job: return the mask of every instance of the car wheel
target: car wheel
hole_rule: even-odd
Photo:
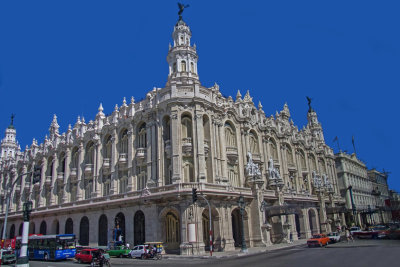
[[[311,248],[311,245],[308,245],[308,248]]]
[[[44,254],[44,261],[48,261],[49,259],[48,254]]]
[[[81,264],[82,263],[81,259],[78,259],[78,263]]]
[[[122,258],[122,254],[119,254],[118,257],[121,258]]]
[[[144,258],[145,260],[145,255],[143,253],[140,258],[143,260]]]

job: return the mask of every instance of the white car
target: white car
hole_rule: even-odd
[[[139,258],[144,259],[145,255],[146,254],[150,251],[148,251],[148,246],[146,245],[136,245],[138,246],[134,246],[132,250],[130,251],[129,256],[132,258]]]
[[[352,236],[355,232],[361,232],[361,228],[357,226],[354,226],[350,228],[350,232]]]
[[[330,233],[327,235],[330,240],[330,243],[333,243],[340,242],[340,238],[341,238],[340,234],[337,232],[333,232],[331,233]]]

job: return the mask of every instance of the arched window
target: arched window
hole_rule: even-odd
[[[184,181],[187,182],[195,182],[194,177],[194,172],[193,165],[191,161],[187,160],[188,161],[184,162],[183,169],[184,177]]]
[[[120,153],[127,154],[128,152],[128,132],[126,129],[121,132],[120,141]]]
[[[309,161],[310,169],[311,173],[313,171],[317,171],[316,166],[315,158],[312,153],[311,155],[310,153],[309,157]]]
[[[270,139],[269,145],[271,157],[275,160],[277,161],[278,159],[278,155],[277,146],[274,140],[272,139]]]
[[[186,72],[186,61],[182,60],[184,61],[181,61],[181,72]]]
[[[109,134],[105,139],[103,154],[104,153],[103,157],[109,159],[111,158],[112,150],[112,138]]]
[[[89,142],[86,147],[86,149],[85,160],[86,164],[93,164],[94,158],[94,144],[93,142]]]
[[[181,124],[182,124],[182,138],[192,138],[192,118],[186,115],[184,116],[183,116]]]
[[[306,167],[306,162],[304,152],[300,150],[298,150],[298,152],[300,160],[300,167],[301,169],[305,169]]]
[[[287,145],[286,148],[286,156],[288,163],[288,164],[292,165],[294,164],[293,161],[293,156],[292,151],[289,145]]]
[[[71,218],[69,218],[66,220],[65,227],[65,234],[73,234],[73,222]]]
[[[236,147],[236,137],[234,128],[230,123],[226,123],[225,126],[225,136],[226,146],[229,147]]]
[[[73,168],[77,168],[79,164],[79,151],[78,147],[76,147],[72,150],[72,154],[71,167]]]
[[[108,220],[106,215],[102,214],[99,219],[98,234],[98,245],[101,246],[107,246],[108,242]]]
[[[138,132],[138,143],[137,141],[138,148],[146,148],[147,146],[147,141],[146,124],[144,123],[139,127]]]
[[[257,136],[254,132],[250,132],[249,137],[249,148],[251,153],[254,154],[259,154],[259,149]]]

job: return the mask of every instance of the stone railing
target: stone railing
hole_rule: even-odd
[[[107,169],[106,170],[110,168],[110,158],[104,158],[103,161],[103,169]]]
[[[93,173],[93,169],[94,165],[90,163],[86,163],[88,164],[85,164],[85,174],[91,174]]]
[[[50,185],[52,180],[52,176],[46,176],[45,183],[46,185]]]
[[[183,154],[188,155],[192,155],[193,150],[192,145],[192,138],[190,137],[186,137],[188,138],[182,138],[182,150]]]
[[[70,174],[71,179],[72,178],[76,178],[77,176],[77,169],[78,168],[74,167],[72,169],[71,167]]]
[[[127,158],[127,153],[120,153],[119,158],[119,159],[118,163],[122,165],[127,163],[128,159]]]
[[[237,162],[238,156],[238,151],[237,147],[231,147],[227,146],[226,149],[226,155],[228,159],[231,164],[235,164]]]
[[[145,160],[146,154],[146,148],[137,148],[136,155],[137,160]]]
[[[64,177],[64,172],[58,172],[57,179],[57,180],[62,181],[63,181]]]

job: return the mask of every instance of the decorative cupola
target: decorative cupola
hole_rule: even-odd
[[[191,37],[192,35],[189,27],[183,20],[181,14],[179,19],[174,28],[173,35],[172,33],[173,41],[173,46],[170,45],[169,51],[167,57],[167,61],[169,65],[169,73],[167,85],[171,83],[182,84],[192,84],[199,83],[199,79],[197,70],[197,66],[198,56],[196,50],[196,46],[191,46]]]
[[[98,109],[98,113],[96,115],[96,122],[98,126],[99,130],[100,129],[103,127],[104,123],[103,121],[105,117],[105,114],[103,112],[104,108],[103,110],[102,104],[101,102]]]
[[[11,116],[11,122],[9,126],[7,128],[5,132],[5,136],[0,145],[0,159],[12,158],[14,159],[18,151],[19,152],[20,151],[18,141],[17,143],[16,136],[16,130],[13,124],[14,119],[15,115],[13,113]]]
[[[324,141],[324,136],[322,128],[322,126],[318,120],[317,114],[313,108],[311,106],[311,98],[308,98],[307,96],[309,108],[307,115],[307,118],[308,122],[307,127],[311,132],[313,137],[317,139],[317,140]]]

